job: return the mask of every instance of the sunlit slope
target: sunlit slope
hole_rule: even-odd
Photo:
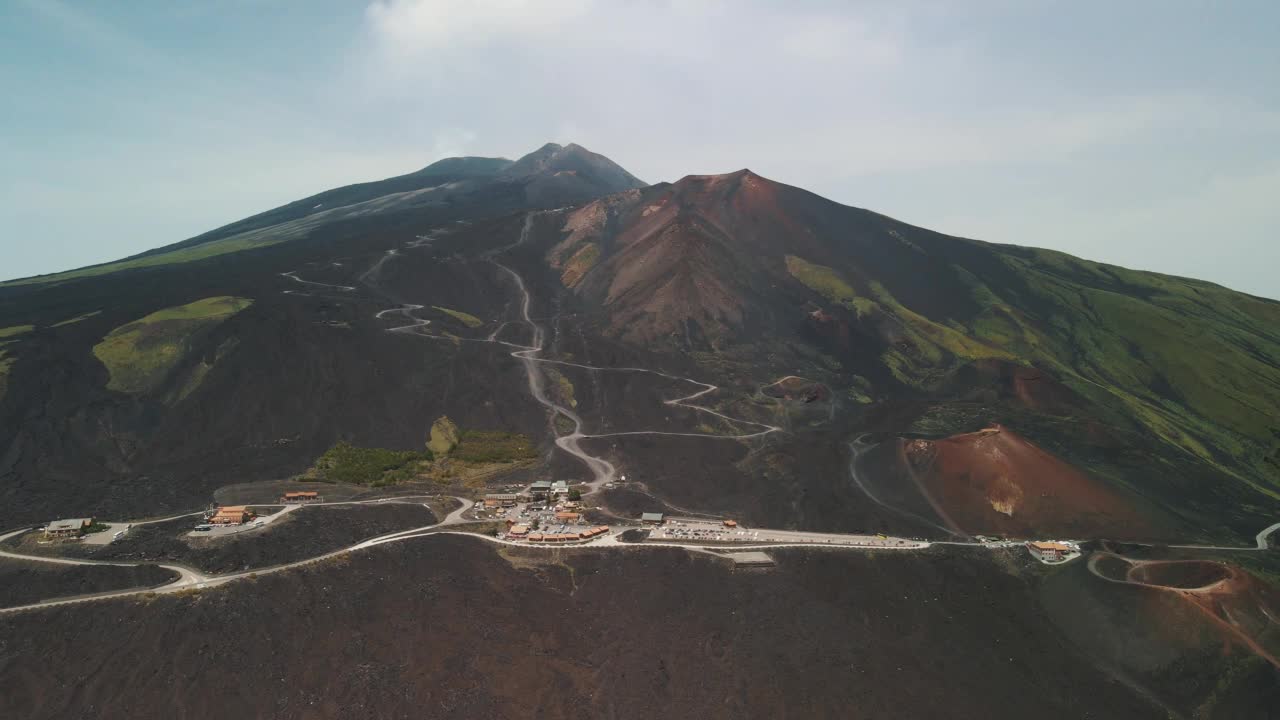
[[[1276,497],[1280,485],[1280,304],[1200,281],[1125,269],[1046,250],[993,244],[941,235],[745,172],[695,177],[603,199],[572,213],[546,242],[548,260],[568,289],[602,311],[603,331],[624,341],[668,347],[689,353],[726,372],[749,373],[767,363],[770,372],[808,374],[838,386],[844,397],[867,396],[877,401],[952,397],[957,376],[975,365],[1042,370],[1075,399],[1063,406],[1036,410],[1157,438],[1166,448],[1163,456],[1206,463]]]
[[[588,201],[609,193],[639,187],[645,184],[608,159],[574,144],[563,146],[551,142],[513,162],[504,158],[460,157],[443,159],[415,172],[377,181],[350,185],[325,191],[229,224],[194,237],[118,261],[63,272],[3,282],[0,287],[46,284],[106,275],[124,271],[187,264],[311,237],[321,229],[344,223],[353,226],[365,219],[407,214],[482,217],[505,214],[530,207],[557,207]]]
[[[1061,253],[1012,247],[986,246],[1002,268],[997,273],[958,266],[957,273],[973,273],[972,296],[982,309],[959,325],[965,334],[997,353],[1007,353],[1020,362],[1050,368],[1067,385],[1103,408],[1131,417],[1176,448],[1214,464],[1275,495],[1280,488],[1280,422],[1275,415],[1280,403],[1280,304],[1234,292],[1209,283],[1130,270],[1081,260]],[[975,351],[938,342],[942,350],[963,358]]]
[[[93,350],[94,355],[107,367],[109,374],[108,389],[129,393],[142,393],[158,387],[191,350],[194,340],[204,332],[250,306],[253,301],[243,298],[222,296],[204,299],[180,306],[163,309],[112,330]],[[198,384],[208,368],[203,368],[191,382]]]

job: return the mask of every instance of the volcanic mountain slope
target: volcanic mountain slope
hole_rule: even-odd
[[[888,529],[904,516],[869,502],[849,473],[849,442],[866,430],[892,445],[900,435],[935,439],[975,432],[996,422],[1130,506],[1089,530],[1107,535],[1131,511],[1160,539],[1251,537],[1280,507],[1280,432],[1272,410],[1280,400],[1280,305],[1205,283],[1096,264],[1048,251],[990,244],[933,233],[742,171],[646,186],[613,163],[576,145],[548,145],[516,161],[459,157],[399,178],[330,191],[133,260],[0,286],[0,496],[14,520],[138,506],[188,509],[221,484],[286,477],[303,470],[336,440],[403,449],[420,447],[433,420],[444,413],[468,427],[522,431],[541,440],[549,461],[542,472],[582,477],[582,464],[553,450],[547,414],[529,394],[519,362],[486,338],[528,343],[511,277],[489,261],[497,257],[520,274],[547,335],[546,356],[604,367],[660,369],[719,385],[702,400],[750,425],[662,402],[707,386],[584,369],[539,370],[595,431],[678,430],[694,437],[639,436],[585,441],[679,506],[741,515],[747,521],[835,530]],[[766,390],[792,375],[823,389],[821,402],[806,408]],[[899,460],[868,454],[865,474],[904,482],[891,497],[913,490]],[[786,430],[742,442],[700,438],[774,426]],[[391,329],[428,321],[442,343]],[[970,532],[1000,530],[971,522]]]
[[[538,460],[491,481],[592,478],[606,460],[630,477],[625,489],[593,494],[622,515],[655,508],[712,513],[761,527],[939,536],[986,532],[1240,543],[1277,519],[1278,304],[1193,281],[1098,265],[1059,254],[943,236],[741,172],[645,187],[612,163],[575,146],[548,146],[516,162],[457,159],[420,174],[298,202],[142,259],[0,286],[0,528],[80,514],[119,519],[198,509],[231,484],[273,493],[336,443],[419,452],[443,414],[463,428],[525,433],[538,442]],[[659,713],[735,717],[987,717],[1264,717],[1280,694],[1273,669],[1244,638],[1275,656],[1273,566],[1257,551],[1258,572],[1188,603],[1173,590],[1095,576],[1083,563],[1044,567],[1018,548],[976,547],[870,552],[775,550],[776,570],[737,571],[705,553],[659,548],[552,550],[554,556],[437,535],[205,591],[0,616],[0,717],[234,715],[284,717],[633,717]],[[182,549],[145,533],[116,551],[148,553]],[[275,547],[292,558],[307,548],[288,539]],[[1169,571],[1149,568],[1131,577],[1160,581]]]
[[[399,718],[633,718],[665,713],[711,718],[918,718],[944,715],[949,718],[1168,718],[1159,706],[1111,678],[1048,621],[1036,593],[1036,571],[1014,571],[992,557],[963,551],[881,555],[779,550],[773,571],[734,571],[725,560],[675,549],[563,551],[555,557],[518,548],[496,552],[476,539],[438,536],[202,593],[0,616],[0,713],[8,717],[59,718],[90,707],[110,717]],[[1197,658],[1188,668],[1208,675],[1221,666],[1212,658]],[[136,654],[138,662],[109,662],[118,653]],[[1236,699],[1239,689],[1227,686],[1219,702]],[[1261,706],[1234,718],[1263,717]]]
[[[394,318],[374,317],[403,300],[425,305],[439,328],[468,332],[460,317],[496,318],[506,310],[512,290],[492,265],[462,258],[495,239],[510,244],[519,234],[525,209],[577,203],[640,184],[613,163],[576,145],[549,145],[516,162],[468,158],[442,161],[409,176],[331,191],[134,260],[0,285],[0,525],[75,512],[127,514],[199,506],[218,485],[299,473],[338,438],[376,447],[420,448],[432,422],[445,413],[470,428],[516,429],[542,438],[547,428],[512,359],[485,346],[441,346],[388,331]],[[485,228],[481,242],[462,232],[470,222]]]
[[[54,282],[124,270],[190,262],[308,237],[328,225],[378,215],[381,222],[394,216],[415,215],[417,222],[437,214],[455,219],[491,216],[525,209],[579,204],[606,194],[644,186],[642,182],[611,161],[574,144],[566,146],[550,143],[516,161],[478,157],[448,158],[406,175],[329,190],[222,227],[181,242],[118,261],[67,272],[12,281],[4,285]]]
[[[604,198],[572,213],[541,244],[563,287],[595,314],[596,331],[632,344],[665,347],[722,371],[721,378],[802,375],[821,381],[855,403],[869,404],[884,429],[948,434],[975,430],[1002,420],[1110,482],[1144,494],[1194,524],[1215,492],[1227,492],[1238,507],[1274,507],[1280,488],[1280,429],[1273,409],[1280,406],[1280,304],[1206,283],[1094,263],[1046,250],[989,244],[923,230],[865,210],[840,205],[744,170],[725,175],[697,176]]]
[[[996,534],[1030,538],[1039,534],[1070,537],[1150,538],[1157,534],[1135,510],[1137,498],[1123,496],[1034,445],[1010,430],[999,426],[935,441],[917,439],[902,442],[906,469],[936,512],[949,526],[968,534]]]
[[[1275,583],[1261,579],[1276,572],[1275,559],[1255,554],[1252,573],[1230,562],[1180,558],[1140,558],[1153,552],[1140,550],[1133,556],[1100,552],[1048,575],[1040,586],[1040,599],[1048,617],[1071,641],[1115,677],[1165,708],[1170,717],[1264,717],[1280,698],[1280,686],[1276,685],[1280,633],[1274,620],[1280,609]],[[1209,660],[1217,669],[1206,674],[1202,661]],[[1236,553],[1228,561],[1241,559]]]

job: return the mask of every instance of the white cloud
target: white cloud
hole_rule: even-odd
[[[1280,224],[1280,165],[1250,171],[1197,178],[1186,189],[1142,200],[1121,196],[1108,208],[1087,205],[1053,194],[1024,197],[1012,204],[981,203],[982,215],[963,212],[914,219],[944,232],[996,242],[1052,248],[1087,258],[1128,267],[1212,280],[1242,291],[1278,298],[1273,268],[1280,266],[1280,244],[1274,235]],[[980,174],[975,180],[991,182]]]
[[[371,30],[382,49],[402,57],[444,47],[468,46],[507,36],[526,37],[553,29],[587,11],[591,0],[376,0],[367,8],[366,15]]]
[[[465,129],[447,128],[435,133],[431,151],[431,160],[467,155],[477,137],[476,133]]]
[[[864,68],[874,68],[895,64],[901,60],[904,50],[902,37],[884,27],[876,27],[855,17],[821,16],[800,16],[783,22],[778,29],[779,34],[778,47],[784,54],[800,59],[823,62],[856,60]]]
[[[518,157],[548,141],[582,143],[650,182],[747,167],[779,180],[950,232],[1061,249],[1141,267],[1181,256],[1220,270],[1219,278],[1262,274],[1256,246],[1280,225],[1272,203],[1280,154],[1280,101],[1266,72],[1275,46],[1246,47],[1252,54],[1234,53],[1202,28],[1207,19],[1173,11],[1162,15],[1161,32],[1150,32],[1150,18],[1085,3],[1071,17],[1024,2],[683,0],[371,0],[326,14],[278,14],[276,31],[296,63],[281,67],[279,47],[233,46],[236,23],[271,23],[271,13],[222,9],[208,16],[226,24],[206,42],[181,51],[159,39],[165,13],[104,11],[64,0],[21,0],[25,26],[91,60],[46,92],[39,77],[57,77],[52,68],[4,68],[28,134],[0,135],[3,164],[31,182],[0,181],[1,214],[23,211],[29,233],[52,237],[54,227],[92,225],[94,236],[132,251],[172,240],[324,188],[407,172],[450,154]],[[110,208],[142,209],[162,206],[175,227],[146,233]],[[1151,251],[1140,239],[1177,237],[1176,251]],[[1217,266],[1199,251],[1202,237],[1213,237]],[[1100,26],[1124,44],[1094,43]],[[29,142],[48,124],[50,143]],[[1036,35],[1051,24],[1062,38]],[[183,199],[201,189],[198,207]],[[1259,22],[1239,11],[1235,23]]]

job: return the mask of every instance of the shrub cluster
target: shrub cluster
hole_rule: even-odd
[[[402,451],[379,448],[366,448],[354,446],[344,441],[336,444],[320,457],[315,465],[325,480],[366,485],[377,487],[396,483],[413,477],[418,463],[434,459],[430,450],[418,451]]]
[[[467,430],[461,433],[458,445],[451,456],[462,461],[479,463],[490,462],[513,462],[536,458],[538,454],[536,447],[527,435],[512,432]]]

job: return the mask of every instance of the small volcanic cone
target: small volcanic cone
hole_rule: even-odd
[[[966,533],[1001,534],[1019,537],[1056,536],[1123,539],[1151,537],[1151,526],[1137,512],[1131,501],[1007,428],[998,425],[978,432],[958,435],[941,440],[903,440],[903,459],[940,515]]]

